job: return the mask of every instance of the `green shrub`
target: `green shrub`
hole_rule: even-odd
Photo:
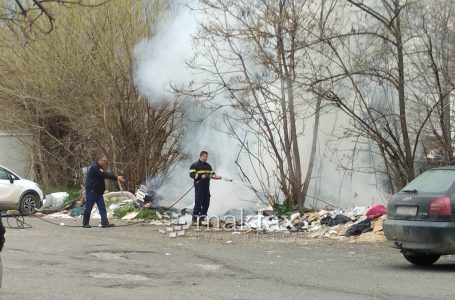
[[[273,210],[276,216],[281,217],[289,213],[293,212],[297,210],[297,206],[295,205],[294,205],[287,200],[286,200],[281,204],[277,203],[273,205]]]
[[[127,215],[129,213],[134,212],[138,212],[137,216],[133,219],[151,220],[155,220],[159,218],[156,216],[156,212],[152,210],[147,210],[135,208],[133,205],[129,204],[129,205],[122,206],[114,210],[113,215],[116,218],[120,219]]]
[[[139,212],[137,216],[134,218],[136,219],[151,220],[155,220],[159,218],[156,215],[155,211],[151,210],[145,210],[141,209],[143,210],[139,210]]]
[[[64,200],[65,203],[73,200],[80,197],[80,190],[70,189],[65,191],[68,193],[68,196],[65,197]]]
[[[123,206],[121,206],[114,210],[113,215],[116,218],[120,219],[127,215],[127,214],[136,210],[134,206],[131,204]]]

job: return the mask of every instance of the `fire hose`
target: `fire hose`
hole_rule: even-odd
[[[197,184],[200,182],[198,181],[193,185],[192,185],[190,189],[189,189],[176,201],[169,207],[164,210],[169,211],[171,209],[187,195],[196,185]]]
[[[169,211],[171,209],[187,195],[195,186],[201,182],[201,180],[197,180],[184,194],[169,207],[165,209],[165,211]],[[232,179],[222,178],[222,180],[230,182],[234,182],[233,181]]]
[[[16,220],[16,226],[11,226],[9,223],[8,218],[7,221],[10,228],[21,229],[25,229],[33,227],[25,222],[24,219],[24,215],[17,214],[19,215],[6,215],[2,217],[9,217],[7,218],[14,217]],[[165,211],[169,211],[170,210],[178,203],[197,185],[202,181],[198,180],[180,197],[175,201],[172,205],[165,209]],[[63,227],[68,227],[79,228],[82,226],[78,225],[67,225],[63,223],[58,224],[45,219],[42,217],[36,217],[40,220],[50,224]],[[117,225],[114,227],[124,227],[136,225],[145,223],[147,221],[140,221],[132,223],[121,225]],[[232,182],[233,182],[233,179],[226,178],[222,178],[223,181]],[[119,184],[121,186],[120,181]],[[123,191],[122,187],[121,190]]]
[[[7,223],[5,227],[11,229],[25,229],[32,228],[32,226],[24,221],[24,216],[20,214],[3,214],[2,213],[1,218],[6,218],[6,223]],[[15,221],[15,223],[12,222]]]

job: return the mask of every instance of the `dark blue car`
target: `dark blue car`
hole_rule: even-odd
[[[437,261],[441,255],[455,254],[455,167],[442,167],[429,170],[417,177],[391,198],[388,204],[388,214],[383,226],[385,235],[394,247],[400,249],[404,257],[410,262],[417,265],[430,265]]]

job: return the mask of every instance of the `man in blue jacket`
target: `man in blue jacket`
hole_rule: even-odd
[[[103,196],[105,189],[105,179],[113,180],[117,180],[120,182],[125,182],[124,177],[122,176],[116,176],[106,172],[105,168],[107,164],[107,156],[104,154],[98,154],[95,159],[95,160],[90,166],[87,172],[86,178],[85,189],[86,193],[85,210],[83,218],[83,228],[92,228],[89,224],[91,212],[94,205],[96,202],[101,218],[101,226],[104,228],[113,227],[115,224],[110,224],[107,217],[106,208]]]
[[[199,158],[199,160],[192,164],[190,167],[189,173],[190,177],[194,179],[195,193],[195,204],[193,210],[193,222],[197,222],[199,217],[201,222],[206,217],[210,203],[210,179],[220,180],[222,176],[217,176],[210,165],[207,161],[208,157],[208,153],[205,151],[201,151]]]

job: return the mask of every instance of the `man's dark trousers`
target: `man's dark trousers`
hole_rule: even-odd
[[[194,217],[201,216],[207,216],[208,209],[210,204],[210,191],[208,186],[202,185],[200,186],[196,185],[195,190],[195,205],[193,211],[193,215]]]
[[[96,202],[101,218],[101,225],[105,225],[109,224],[107,217],[106,208],[104,200],[103,195],[101,195],[93,193],[87,193],[86,195],[85,210],[83,220],[83,225],[88,225],[89,223],[91,212],[94,205]]]

